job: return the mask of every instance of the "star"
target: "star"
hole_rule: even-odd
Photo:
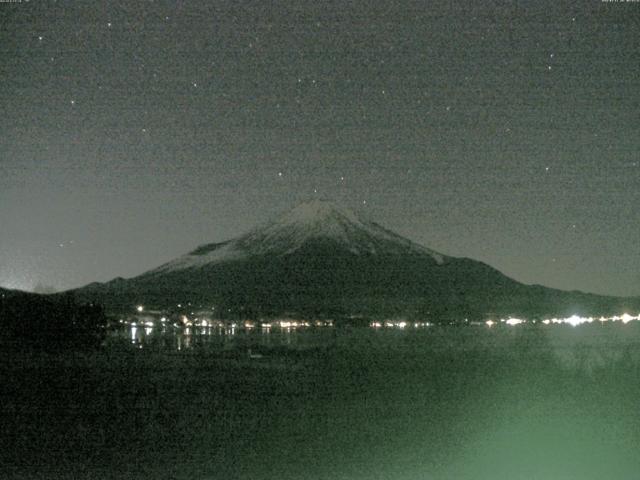
[[[110,22],[107,23],[108,28],[111,28],[112,27],[112,23]]]
[[[194,83],[192,84],[194,88],[197,88],[197,83],[196,82],[192,82]]]
[[[40,41],[44,40],[43,39],[43,36],[39,36],[38,39]]]
[[[71,99],[73,100],[70,101],[71,105],[75,105],[76,101],[75,103],[75,100]]]
[[[281,177],[283,176],[283,173],[282,172],[278,172],[278,176]]]

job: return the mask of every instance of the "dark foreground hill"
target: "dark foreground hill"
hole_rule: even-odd
[[[98,346],[104,337],[106,324],[106,317],[102,306],[91,304],[78,304],[72,293],[60,295],[43,295],[13,290],[0,289],[0,341],[1,345],[31,346],[53,350],[65,348],[88,348]]]

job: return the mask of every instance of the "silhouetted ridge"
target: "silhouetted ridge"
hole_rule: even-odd
[[[523,285],[480,261],[446,256],[415,243],[351,211],[323,199],[303,203],[239,237],[227,241],[202,245],[191,252],[132,279],[85,287],[76,292],[91,299],[98,298],[114,309],[130,309],[139,302],[167,308],[186,301],[215,307],[220,314],[257,318],[286,314],[305,316],[362,316],[369,317],[402,316],[434,321],[494,317],[498,315],[519,315],[528,316],[618,313],[629,307],[640,308],[639,299],[621,299],[581,293],[570,293],[543,287]]]

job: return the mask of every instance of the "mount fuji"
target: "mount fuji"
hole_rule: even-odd
[[[91,284],[74,291],[82,300],[102,302],[111,311],[130,311],[138,302],[168,310],[183,302],[214,309],[222,316],[250,318],[267,318],[284,314],[305,317],[356,317],[375,318],[397,316],[435,321],[485,318],[498,315],[519,315],[528,316],[619,313],[626,307],[640,308],[639,300],[563,291],[535,285],[521,284],[480,261],[448,256],[426,248],[328,201],[315,200],[300,205],[273,220],[237,238],[225,242],[202,245],[191,252],[134,278]]]
[[[412,242],[372,222],[362,220],[351,211],[339,208],[330,202],[317,200],[302,204],[289,211],[276,220],[256,229],[237,239],[226,242],[204,245],[188,254],[147,273],[146,275],[155,275],[188,269],[203,268],[230,261],[269,256],[281,257],[296,254],[322,242],[328,249],[326,255],[348,253],[355,256],[390,255],[426,255],[439,264],[443,263],[444,256]]]

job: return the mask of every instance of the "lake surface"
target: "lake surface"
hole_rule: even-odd
[[[6,478],[349,479],[633,479],[640,470],[640,324],[631,324],[470,327],[434,327],[415,329],[332,328],[166,331],[125,330],[112,334],[102,350],[88,354],[55,355],[4,352],[1,365],[3,426],[0,445]]]

